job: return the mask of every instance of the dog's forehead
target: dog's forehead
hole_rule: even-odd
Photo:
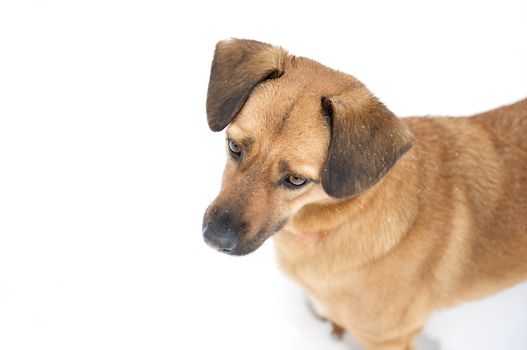
[[[254,89],[244,106],[234,120],[232,124],[239,126],[245,130],[255,133],[264,133],[268,135],[279,134],[285,132],[290,125],[299,124],[310,127],[321,128],[323,120],[319,93],[310,88],[301,75],[299,80],[295,75],[286,73],[278,79],[268,81],[261,84]]]
[[[285,69],[285,73],[279,78],[270,80],[255,87],[242,109],[233,121],[234,124],[239,126],[246,130],[264,132],[268,135],[285,132],[290,128],[307,130],[308,129],[318,132],[327,128],[321,103],[321,98],[340,94],[344,90],[356,84],[358,81],[350,75],[328,68],[315,61],[301,57],[292,60]]]
[[[229,128],[230,133],[245,134],[244,137],[249,137],[261,141],[305,143],[309,140],[323,138],[328,131],[328,124],[321,107],[320,96],[308,90],[298,82],[284,79],[277,79],[263,84],[255,89],[240,112],[233,121]]]

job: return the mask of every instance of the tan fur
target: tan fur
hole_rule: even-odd
[[[227,201],[238,201],[244,216],[251,226],[242,239],[250,239],[264,227],[287,219],[287,223],[274,237],[279,262],[285,272],[304,287],[318,312],[336,325],[348,330],[369,350],[413,350],[413,341],[432,311],[491,294],[527,279],[527,100],[472,117],[460,118],[404,118],[400,124],[385,127],[397,132],[396,139],[416,138],[415,145],[376,183],[349,198],[340,199],[327,195],[321,184],[332,134],[320,104],[320,96],[347,96],[345,104],[361,117],[348,119],[349,128],[356,127],[368,114],[377,101],[363,85],[351,76],[332,70],[308,59],[284,55],[284,50],[279,50],[283,73],[280,78],[259,83],[229,126],[227,136],[237,140],[249,137],[253,142],[244,161],[237,164],[230,158],[225,171],[222,190],[212,206],[220,207]],[[288,171],[311,178],[316,181],[298,190],[285,189],[275,184]],[[284,172],[279,166],[284,160],[292,168]]]

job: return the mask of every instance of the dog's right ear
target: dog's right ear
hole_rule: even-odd
[[[222,41],[217,44],[213,59],[207,97],[207,116],[209,127],[214,131],[221,131],[228,125],[241,109],[255,86],[265,80],[281,76],[284,71],[284,62],[288,55],[286,51],[280,48],[256,41],[251,40],[231,39],[233,40]]]
[[[324,112],[329,118],[331,133],[331,139],[322,179],[322,185],[327,194],[335,198],[349,198],[366,190],[378,182],[415,143],[414,137],[405,124],[400,120],[364,87],[354,87],[343,92],[339,95],[330,97],[322,97],[321,101]]]

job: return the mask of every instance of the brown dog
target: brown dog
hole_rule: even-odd
[[[213,131],[227,128],[228,157],[221,192],[205,213],[203,235],[208,244],[226,253],[240,255],[255,251],[269,236],[274,235],[279,261],[286,273],[302,285],[319,314],[352,333],[369,350],[412,349],[414,339],[432,311],[485,296],[511,286],[527,278],[527,100],[468,118],[397,118],[355,78],[323,66],[311,60],[290,55],[283,49],[250,40],[231,40],[218,43],[213,61],[207,101],[208,124]]]

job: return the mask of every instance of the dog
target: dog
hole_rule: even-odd
[[[203,221],[203,236],[208,245],[226,254],[243,255],[253,252],[268,238],[273,236],[280,266],[288,276],[303,286],[316,313],[333,323],[336,332],[348,331],[368,350],[411,350],[416,337],[433,311],[487,296],[527,279],[527,100],[469,117],[416,117],[399,119],[360,82],[352,76],[326,67],[310,59],[293,56],[282,48],[251,40],[233,39],[217,43],[213,59],[207,97],[207,117],[210,130],[220,131],[226,128],[228,158],[219,195],[206,210]]]

